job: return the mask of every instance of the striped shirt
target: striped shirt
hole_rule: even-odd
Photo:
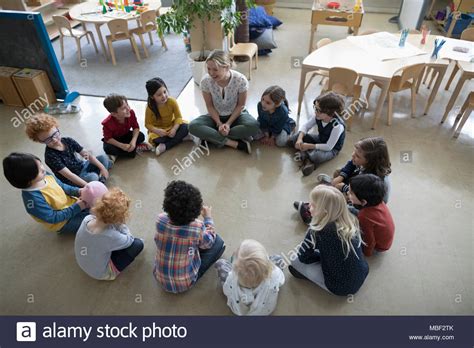
[[[153,272],[156,279],[164,290],[173,293],[180,293],[189,290],[197,280],[199,270],[201,263],[199,249],[208,249],[212,247],[215,241],[216,235],[212,218],[205,218],[204,222],[196,219],[188,225],[179,226],[173,225],[166,213],[162,213],[158,217],[156,224],[156,233],[154,238],[157,248],[154,271]]]

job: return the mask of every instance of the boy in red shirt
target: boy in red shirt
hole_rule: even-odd
[[[134,158],[137,151],[151,151],[151,146],[144,142],[145,138],[144,134],[140,130],[134,111],[130,107],[125,96],[114,94],[110,94],[104,99],[103,106],[111,113],[108,117],[102,121],[103,131],[103,146],[105,153],[109,155],[110,159],[114,162],[118,156]]]
[[[361,174],[354,177],[350,180],[349,193],[349,198],[353,205],[359,210],[358,217],[364,243],[363,248],[363,252],[365,256],[371,256],[375,251],[382,252],[387,250],[391,247],[393,240],[395,228],[393,220],[387,205],[382,201],[385,193],[385,186],[384,181],[377,176],[372,174]]]

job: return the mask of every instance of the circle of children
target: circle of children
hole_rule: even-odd
[[[94,157],[72,138],[61,136],[57,119],[45,114],[39,114],[29,119],[25,127],[29,139],[46,145],[45,161],[54,174],[47,173],[40,159],[32,154],[12,153],[3,160],[4,175],[13,186],[22,190],[22,197],[27,213],[48,229],[60,234],[75,233],[75,255],[79,267],[91,277],[100,280],[113,280],[140,254],[144,246],[143,239],[134,238],[126,224],[131,200],[118,188],[107,189],[104,184],[117,157],[135,157],[137,151],[154,151],[159,156],[192,135],[200,139],[201,145],[211,143],[219,147],[227,146],[251,154],[250,137],[270,146],[289,146],[296,149],[304,175],[309,175],[318,165],[335,157],[343,147],[345,136],[345,123],[339,116],[344,108],[344,99],[331,91],[314,99],[314,117],[294,131],[295,123],[290,117],[284,90],[276,85],[264,91],[258,106],[258,120],[245,110],[248,84],[245,76],[231,69],[232,61],[226,53],[216,49],[206,60],[208,72],[200,83],[208,114],[198,117],[189,124],[182,118],[177,101],[169,95],[165,82],[158,77],[147,81],[148,103],[145,115],[145,125],[148,131],[148,143],[140,130],[136,116],[124,96],[113,94],[105,98],[104,105],[110,114],[103,122],[103,148],[107,156]],[[312,282],[332,294],[343,296],[357,293],[369,273],[365,257],[388,250],[393,242],[394,224],[386,203],[389,197],[390,162],[386,142],[381,138],[364,138],[355,144],[351,160],[331,177],[325,174],[318,175],[319,184],[311,191],[308,202],[294,202],[294,206],[309,227],[289,266],[281,256],[269,256],[264,246],[255,240],[245,239],[233,254],[231,261],[220,259],[225,249],[224,240],[216,233],[210,207],[204,205],[200,191],[194,186],[183,181],[172,181],[165,189],[163,212],[157,218],[155,240],[157,250],[153,274],[159,284],[166,292],[179,293],[189,290],[214,263],[230,308],[236,315],[268,315],[275,309],[279,290],[286,280],[282,270],[286,266],[294,277]],[[317,135],[308,133],[316,125]]]

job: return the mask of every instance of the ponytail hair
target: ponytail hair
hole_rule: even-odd
[[[272,101],[276,104],[280,104],[282,101],[286,106],[289,112],[290,111],[289,106],[288,100],[286,98],[286,92],[280,87],[276,85],[268,87],[263,93],[262,96],[268,95]]]

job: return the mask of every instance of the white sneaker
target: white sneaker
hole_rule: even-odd
[[[156,156],[159,156],[166,151],[166,145],[164,144],[159,144],[156,148],[155,152]]]
[[[183,141],[191,141],[195,142],[194,136],[189,133],[183,138]]]
[[[331,184],[332,180],[330,176],[326,174],[319,174],[317,177],[317,179],[320,183],[325,184]]]
[[[108,155],[109,160],[113,163],[111,164],[114,164],[117,158],[117,156],[115,155]]]

